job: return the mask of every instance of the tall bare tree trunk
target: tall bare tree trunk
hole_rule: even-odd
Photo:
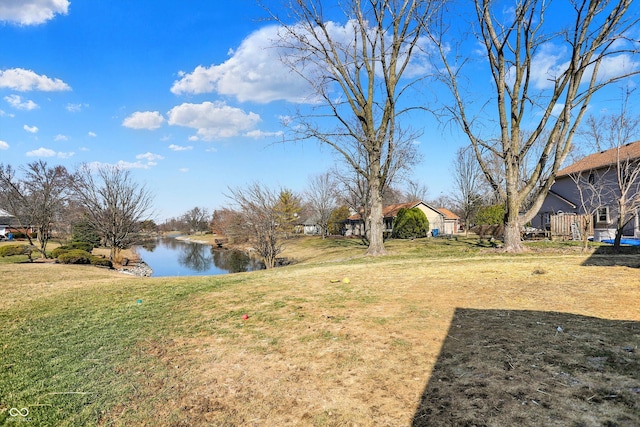
[[[510,150],[505,150],[506,154],[505,159],[506,180],[505,184],[506,204],[504,227],[504,251],[515,253],[523,252],[525,249],[522,243],[520,230],[522,220],[520,212],[522,202],[520,189],[518,188],[520,181],[520,168],[519,159],[510,152]],[[510,139],[502,145],[505,146],[513,145],[519,150],[519,142],[516,136],[516,140]]]
[[[287,2],[289,15],[283,20],[273,13],[273,18],[282,25],[279,47],[285,49],[284,62],[310,85],[315,105],[311,113],[303,111],[286,121],[297,140],[314,139],[332,147],[358,175],[366,178],[371,192],[371,206],[363,216],[369,242],[368,255],[380,255],[385,253],[383,240],[382,190],[392,183],[398,171],[407,170],[417,163],[419,156],[413,143],[418,134],[401,126],[396,119],[412,110],[400,102],[416,83],[424,77],[409,72],[420,62],[420,54],[426,50],[425,28],[439,9],[441,2],[429,0],[348,0],[340,2],[340,8],[344,13],[345,23],[342,27],[331,17],[323,16],[322,0],[294,0]]]
[[[639,21],[636,12],[627,15],[633,0],[598,1],[594,0],[574,0],[570,2],[552,2],[544,0],[528,0],[514,3],[512,8],[505,14],[505,3],[492,0],[474,0],[476,37],[463,37],[459,47],[454,40],[445,37],[449,28],[456,28],[461,16],[444,14],[440,32],[430,33],[442,60],[437,66],[453,97],[446,110],[469,138],[484,174],[494,190],[506,200],[505,249],[514,252],[523,251],[518,228],[537,214],[572,146],[573,138],[594,94],[607,86],[640,72],[636,66],[617,69],[608,65],[611,58],[632,63],[637,41],[629,38]],[[473,85],[466,85],[467,76],[463,70],[468,63],[480,64],[458,55],[467,48],[478,49],[478,42],[486,56],[485,63],[492,76],[495,101],[487,102],[488,108],[477,109],[478,96]],[[504,183],[489,164],[492,157],[499,158],[505,171]],[[550,48],[554,49],[555,59],[544,65],[539,60],[540,53]],[[547,82],[543,84],[535,81],[537,75],[545,75]],[[562,16],[563,20],[545,19],[546,16]],[[463,47],[468,39],[473,45]],[[467,36],[468,26],[461,29]],[[471,73],[479,73],[479,69],[473,68]]]
[[[370,186],[370,211],[369,211],[366,219],[368,224],[367,230],[369,242],[369,246],[366,254],[374,256],[383,255],[387,253],[384,247],[383,231],[383,206],[380,188],[380,182],[376,179],[369,180]]]
[[[518,213],[518,206],[514,202],[510,203],[517,206],[508,207],[506,210],[504,229],[504,249],[508,252],[518,253],[524,251],[524,247],[521,242],[521,236],[520,231],[521,227],[520,222],[520,217]]]

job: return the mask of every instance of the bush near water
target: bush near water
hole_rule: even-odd
[[[58,262],[66,264],[92,264],[90,265],[112,268],[113,264],[111,260],[102,257],[91,255],[94,245],[87,242],[72,242],[71,244],[58,247],[52,251],[51,255],[58,260]]]

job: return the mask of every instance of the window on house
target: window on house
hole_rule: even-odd
[[[596,215],[596,222],[603,222],[608,223],[609,221],[609,208],[607,207],[600,207],[602,208],[598,208]]]
[[[592,172],[591,172],[588,177],[588,183],[590,184],[594,184],[595,182],[595,174]]]

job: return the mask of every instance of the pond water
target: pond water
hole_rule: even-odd
[[[216,275],[259,270],[263,268],[263,264],[240,251],[221,249],[214,246],[179,240],[172,238],[161,238],[135,247],[136,251],[145,262],[150,266],[153,271],[152,277]]]

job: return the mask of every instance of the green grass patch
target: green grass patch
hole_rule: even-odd
[[[143,343],[162,342],[162,338],[173,329],[191,321],[189,312],[183,308],[184,300],[200,292],[211,291],[219,285],[210,279],[201,279],[195,283],[161,284],[151,287],[128,283],[107,288],[102,292],[78,290],[54,297],[32,301],[8,311],[0,311],[0,334],[2,341],[0,392],[2,408],[29,408],[28,420],[38,425],[64,426],[95,425],[112,410],[127,407],[127,402],[132,396],[151,392],[148,385],[163,378],[167,368],[145,352]],[[0,423],[10,421],[12,417],[6,410],[0,412]]]

